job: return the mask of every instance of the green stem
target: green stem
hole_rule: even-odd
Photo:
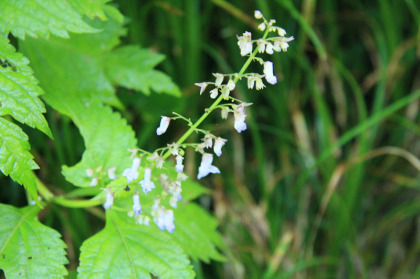
[[[205,112],[183,135],[177,142],[179,145],[183,143],[197,128],[218,105],[224,98],[225,97],[221,94],[214,102]],[[248,58],[244,65],[242,67],[238,75],[235,75],[234,82],[236,84],[241,76],[242,76],[251,63],[255,57],[258,51],[258,47],[257,47]],[[171,155],[171,151],[167,151],[162,157],[164,161],[165,160]],[[269,32],[267,28],[262,38],[262,40],[266,38]]]
[[[101,204],[102,202],[99,200],[79,200],[69,199],[62,196],[60,196],[54,197],[54,195],[35,175],[36,179],[37,187],[38,191],[43,198],[48,202],[53,202],[60,205],[67,207],[76,208],[80,208],[96,206]]]

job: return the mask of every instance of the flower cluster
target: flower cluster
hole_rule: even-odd
[[[247,129],[245,108],[251,105],[233,97],[233,93],[239,80],[247,79],[247,88],[260,90],[265,87],[263,79],[268,83],[272,85],[276,84],[278,80],[274,72],[274,67],[272,61],[265,61],[256,55],[264,53],[271,55],[275,52],[286,52],[293,37],[285,37],[286,31],[282,28],[274,25],[276,20],[267,20],[259,10],[254,12],[255,19],[262,20],[258,27],[259,31],[264,31],[263,38],[253,40],[251,32],[244,32],[242,36],[237,36],[241,56],[249,56],[240,72],[231,74],[213,73],[214,81],[195,83],[200,89],[200,96],[210,87],[209,96],[215,101],[195,123],[179,114],[175,113],[174,117],[162,116],[159,127],[155,130],[157,135],[162,135],[167,131],[172,120],[182,119],[187,122],[189,129],[179,140],[157,150],[152,153],[139,149],[134,150],[132,154],[133,161],[131,166],[123,171],[122,176],[126,178],[126,182],[133,188],[132,207],[129,214],[134,217],[137,223],[148,225],[152,219],[159,229],[173,232],[175,228],[174,221],[174,212],[172,208],[177,208],[178,204],[182,199],[182,183],[188,178],[184,171],[184,156],[186,148],[192,148],[201,155],[201,162],[198,168],[197,180],[212,174],[220,173],[220,169],[213,164],[214,152],[219,158],[222,154],[222,147],[226,144],[227,140],[204,130],[198,128],[202,121],[215,109],[220,109],[222,119],[227,119],[231,112],[234,117],[234,129],[240,133]],[[109,209],[113,204],[115,191],[105,187],[105,200],[104,209]],[[262,73],[244,73],[251,61],[259,62],[263,66]],[[140,191],[145,199],[151,197],[148,193],[153,192],[153,206],[143,211],[140,202]],[[193,132],[202,134],[201,142],[196,143],[184,143],[186,138]],[[97,186],[99,177],[89,168],[87,176],[91,178],[91,186]],[[108,177],[112,180],[116,179],[115,168],[109,168]],[[165,164],[165,160],[171,155],[175,162],[175,167]],[[275,33],[274,37],[267,37],[271,33]],[[131,187],[127,186],[124,190],[129,191]],[[157,194],[155,189],[159,189],[161,193]],[[98,169],[97,174],[102,172]],[[213,148],[213,152],[208,150]],[[140,156],[136,155],[140,151]]]

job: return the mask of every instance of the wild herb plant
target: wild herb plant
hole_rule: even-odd
[[[29,205],[21,208],[0,203],[0,267],[7,278],[61,278],[67,274],[65,243],[61,240],[59,232],[39,222],[37,217],[41,209],[56,206],[71,208],[83,208],[106,220],[105,228],[82,242],[77,278],[148,278],[152,276],[162,278],[193,278],[195,274],[191,261],[225,260],[220,250],[225,249],[214,218],[191,201],[208,191],[184,173],[184,156],[186,148],[192,148],[202,156],[196,179],[201,179],[211,174],[223,174],[214,161],[214,154],[221,157],[223,146],[229,142],[210,131],[200,128],[200,124],[213,112],[219,111],[222,119],[234,117],[234,130],[240,133],[246,130],[246,108],[251,105],[235,97],[234,90],[238,81],[245,80],[249,89],[263,90],[266,82],[273,85],[277,83],[272,62],[258,57],[260,53],[272,54],[287,50],[292,37],[285,37],[287,31],[275,25],[275,20],[266,20],[259,10],[253,16],[262,23],[257,27],[264,35],[256,40],[249,31],[237,37],[240,55],[248,57],[239,72],[226,74],[213,73],[215,80],[196,84],[200,89],[199,95],[206,93],[214,101],[196,122],[175,112],[173,116],[162,116],[156,134],[163,135],[175,120],[185,121],[188,128],[177,141],[150,152],[137,147],[133,130],[115,109],[124,109],[115,92],[115,85],[149,94],[159,93],[180,96],[180,91],[168,76],[153,68],[163,60],[163,56],[134,45],[120,46],[120,36],[126,34],[123,25],[124,17],[115,7],[101,2],[96,5],[89,1],[50,1],[44,6],[35,1],[27,0],[22,4],[4,1],[0,5],[0,112],[0,168],[3,173],[26,188]],[[63,165],[62,173],[67,181],[73,185],[68,191],[54,192],[33,173],[39,168],[30,152],[28,137],[15,122],[19,122],[42,131],[52,139],[53,135],[43,114],[46,110],[40,97],[57,112],[73,121],[82,135],[86,149],[80,162],[71,167]],[[261,73],[246,72],[252,62],[260,64]],[[186,141],[193,132],[201,136],[201,142],[195,143]],[[9,33],[19,40],[19,53],[8,39]],[[98,209],[99,204],[103,206],[105,213]],[[87,16],[86,22],[82,20],[82,15]]]

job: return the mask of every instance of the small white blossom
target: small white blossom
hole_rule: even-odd
[[[202,159],[201,163],[199,167],[199,172],[197,178],[200,179],[206,176],[210,173],[220,173],[220,171],[217,167],[212,165],[213,157],[213,155],[208,153],[204,153],[202,157]]]
[[[238,106],[234,113],[235,122],[234,123],[234,128],[240,133],[248,128],[245,122],[246,115],[244,111],[244,106]]]
[[[289,47],[289,44],[286,42],[282,42],[280,45],[281,49],[285,52],[286,52],[288,47]]]
[[[263,83],[262,79],[261,78],[257,78],[256,81],[256,89],[259,90],[263,89],[265,86]]]
[[[153,182],[151,180],[151,170],[149,167],[145,169],[144,178],[139,184],[140,184],[144,193],[147,193],[151,191],[155,186]]]
[[[273,44],[269,42],[267,42],[266,45],[266,53],[271,55],[272,54],[274,53],[273,48]]]
[[[163,158],[159,155],[158,154],[156,150],[150,157],[147,158],[150,160],[154,160],[156,164],[156,167],[160,169],[163,166],[164,162]]]
[[[213,89],[210,91],[210,97],[213,99],[217,98],[218,94],[218,89],[217,87]]]
[[[114,198],[114,194],[108,189],[104,189],[106,192],[106,201],[103,206],[105,209],[109,209],[113,204]]]
[[[286,32],[283,28],[277,27],[277,29],[279,36],[284,37],[286,34]]]
[[[254,16],[256,19],[260,19],[263,18],[263,14],[260,12],[262,11],[256,10],[255,9]]]
[[[222,119],[227,119],[229,111],[229,109],[225,107],[224,106],[221,110],[221,115]]]
[[[253,45],[252,47],[251,33],[250,32],[247,32],[243,33],[243,36],[238,37],[238,45],[241,51],[241,56],[244,56],[252,52]]]
[[[214,149],[214,151],[217,156],[220,157],[222,153],[221,149],[224,144],[225,144],[227,140],[219,137],[215,140]]]
[[[116,179],[115,170],[116,172],[116,167],[110,167],[112,168],[108,168],[107,175],[108,173],[108,178],[112,180],[115,180]]]
[[[277,83],[277,79],[275,75],[273,73],[273,63],[269,61],[265,61],[267,62],[264,62],[264,68],[263,73],[264,71],[266,81],[271,84],[273,85]]]
[[[157,135],[161,135],[166,132],[167,129],[169,125],[169,123],[171,119],[171,118],[164,116],[163,115],[160,122],[160,126],[159,126],[156,131]]]
[[[139,200],[139,196],[137,193],[133,195],[133,207],[132,207],[135,214],[135,215],[139,215],[142,212],[141,207]]]
[[[177,201],[178,203],[177,197],[176,199],[173,195],[169,200],[169,203],[171,207],[176,208],[177,208]]]
[[[177,174],[177,181],[180,182],[185,181],[188,177],[185,173],[181,172]]]
[[[265,51],[266,45],[266,41],[262,39],[259,39],[257,42],[258,52],[260,53],[264,53]]]
[[[183,157],[181,155],[177,155],[176,158],[176,171],[179,173],[183,172],[184,167],[182,163],[183,161]]]
[[[160,205],[160,200],[159,198],[155,200],[153,206],[152,205],[152,210],[157,211],[159,209]]]
[[[141,159],[139,158],[134,158],[132,164],[131,168],[128,168],[124,170],[122,175],[127,178],[128,183],[130,183],[132,181],[137,179],[138,178],[138,174],[137,169],[139,168],[141,161]]]
[[[167,146],[172,155],[177,156],[179,151],[178,152],[179,144],[175,143],[171,143],[173,144],[168,144]]]
[[[96,178],[98,177],[94,178],[91,180],[90,185],[90,186],[94,187],[92,186],[97,186],[98,182],[98,178]]]
[[[224,75],[219,73],[213,73],[213,76],[216,77],[215,86],[218,87],[222,84],[224,77]]]
[[[227,87],[228,87],[230,91],[234,90],[235,86],[235,82],[231,79],[230,78],[228,84],[227,82]]]
[[[174,231],[175,227],[174,222],[173,224],[174,218],[173,211],[171,210],[159,209],[159,211],[157,213],[157,220],[155,220],[156,225],[158,226],[160,230],[166,230],[171,233]]]
[[[253,76],[248,76],[247,79],[247,83],[248,89],[252,89],[254,86],[256,78]]]
[[[94,172],[93,169],[87,169],[86,171],[86,175],[89,177],[93,176]]]
[[[200,95],[204,92],[208,84],[207,82],[204,82],[200,83],[195,83],[196,86],[200,87]]]
[[[227,99],[229,97],[230,93],[229,87],[228,86],[224,86],[221,91],[222,94],[225,99]]]
[[[204,138],[202,138],[204,148],[211,148],[213,144],[212,142],[212,138],[213,139],[211,135],[207,134]]]

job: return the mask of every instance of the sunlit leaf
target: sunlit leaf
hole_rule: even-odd
[[[81,15],[71,8],[67,2],[63,0],[45,0],[41,1],[29,0],[21,0],[17,1],[9,0],[2,0],[0,3],[0,33],[7,33],[11,32],[13,35],[22,39],[27,35],[34,37],[48,37],[50,33],[62,37],[69,37],[68,31],[76,33],[80,33],[95,32],[96,30],[88,25],[81,19]]]
[[[118,213],[110,209],[107,214],[106,226],[102,231],[85,241],[81,248],[80,265],[78,269],[79,274],[78,278],[151,278],[151,274],[160,278],[194,278],[194,273],[187,257],[183,251],[175,242],[171,241],[170,237],[153,226],[142,226],[136,225],[132,219],[128,219],[124,213]]]
[[[4,271],[6,278],[61,278],[68,273],[63,265],[67,263],[65,255],[65,244],[60,238],[60,234],[54,230],[42,224],[36,220],[36,216],[40,209],[35,206],[31,206],[19,209],[11,206],[0,204],[0,268]]]

